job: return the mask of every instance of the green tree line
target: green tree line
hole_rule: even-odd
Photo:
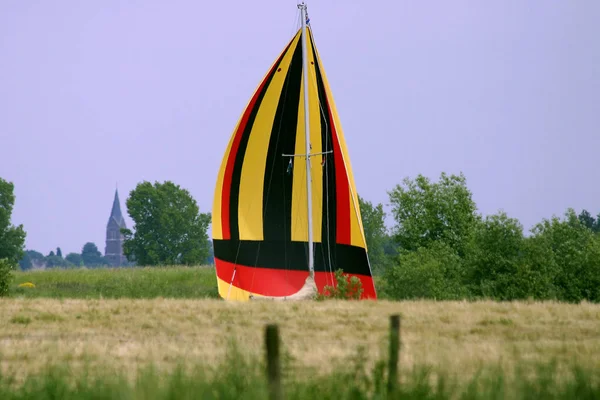
[[[14,226],[11,221],[13,208],[15,203],[14,184],[5,180],[0,177],[0,297],[8,293],[10,279],[12,275],[12,270],[22,256],[26,233],[22,225]]]
[[[584,209],[579,214],[570,208],[560,217],[555,216],[538,222],[526,236],[520,222],[501,211],[485,217],[479,213],[463,174],[453,175],[442,173],[436,182],[419,174],[415,179],[406,178],[388,192],[393,227],[385,227],[386,214],[382,204],[373,204],[359,196],[359,202],[370,262],[374,274],[379,276],[379,292],[392,299],[464,299],[487,298],[502,300],[525,299],[551,299],[573,302],[585,300],[600,302],[600,214],[596,217]],[[141,182],[131,191],[126,203],[128,212],[134,222],[133,230],[124,229],[124,252],[130,262],[140,265],[199,265],[212,259],[212,250],[207,231],[210,223],[210,213],[202,213],[188,191],[169,181],[162,183]],[[72,253],[63,258],[60,247],[46,255],[30,250],[24,252],[25,231],[22,226],[13,226],[10,221],[14,201],[13,184],[0,179],[0,257],[4,271],[20,262],[21,268],[26,269],[43,262],[46,267],[99,266],[108,264],[94,243],[85,243],[80,254]]]
[[[529,236],[525,236],[522,224],[502,211],[486,216],[479,214],[463,174],[449,175],[442,173],[438,181],[434,182],[421,175],[412,180],[408,178],[388,192],[394,224],[389,231],[381,228],[384,216],[382,204],[375,206],[361,199],[361,209],[373,272],[382,276],[383,290],[388,297],[395,299],[447,299],[488,298],[501,300],[528,299],[550,299],[573,302],[588,301],[600,302],[600,214],[595,218],[585,209],[578,216],[573,209],[568,209],[561,218],[555,216],[541,221],[532,228]],[[394,246],[392,251],[385,250],[390,243]]]
[[[99,250],[96,244],[92,242],[88,242],[84,244],[80,253],[72,252],[63,257],[61,248],[57,247],[56,251],[51,251],[46,255],[34,250],[26,250],[19,262],[19,266],[21,270],[28,270],[34,268],[53,268],[60,267],[64,268],[75,267],[86,267],[90,268],[106,266],[110,265],[109,261],[105,258]]]

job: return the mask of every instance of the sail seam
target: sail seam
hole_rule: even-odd
[[[340,155],[346,172],[346,176],[348,180],[348,185],[354,213],[358,216],[360,215],[357,211],[357,205],[355,202],[355,194],[351,183],[349,174],[347,173],[348,169],[345,158],[343,153],[344,152],[340,151]],[[360,228],[360,233],[364,243],[365,249],[369,271],[372,277],[372,271],[370,262],[368,252],[362,219],[358,217],[358,221]],[[312,29],[309,35],[315,56],[316,60],[320,65],[320,56],[314,44]],[[333,117],[331,121],[332,125],[337,128],[337,125]],[[336,134],[336,139],[341,150],[341,143],[339,138]],[[376,292],[374,285],[373,286],[373,290]],[[331,106],[329,111],[331,115]]]

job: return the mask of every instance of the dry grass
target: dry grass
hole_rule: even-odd
[[[256,354],[262,353],[264,324],[275,322],[280,324],[284,348],[295,358],[297,364],[325,372],[334,365],[329,361],[355,354],[357,346],[364,346],[371,358],[379,357],[387,345],[389,315],[399,312],[402,316],[401,331],[401,368],[425,364],[460,375],[471,376],[481,366],[497,364],[508,370],[523,361],[545,361],[554,359],[600,370],[600,305],[584,303],[580,305],[552,303],[438,302],[428,301],[406,302],[351,302],[337,301],[290,303],[257,302],[253,303],[232,303],[216,300],[177,300],[173,299],[135,300],[126,299],[106,300],[0,299],[0,360],[3,369],[24,376],[38,371],[48,363],[87,362],[100,367],[107,364],[130,371],[148,361],[169,369],[182,360],[189,364],[221,361],[230,338],[236,339],[243,350]]]

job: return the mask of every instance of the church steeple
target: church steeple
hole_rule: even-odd
[[[124,238],[120,231],[121,228],[127,228],[121,211],[118,193],[118,189],[116,189],[111,212],[106,229],[106,239],[105,256],[113,266],[118,266],[122,265],[127,261],[122,251],[123,242]]]
[[[109,218],[109,223],[111,219],[115,219],[115,220],[119,226],[123,225],[124,228],[125,226],[125,222],[121,212],[120,203],[118,192],[118,189],[116,189],[110,217]]]

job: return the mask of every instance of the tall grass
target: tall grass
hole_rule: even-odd
[[[214,268],[210,267],[133,267],[135,268],[56,269],[16,272],[14,281],[10,289],[10,296],[54,298],[153,298],[159,297],[172,298],[217,298],[218,294]],[[35,288],[20,287],[19,285],[26,282],[34,283]]]
[[[109,364],[129,371],[151,362],[169,370],[182,358],[189,365],[218,363],[223,357],[229,336],[242,344],[244,349],[257,355],[262,349],[264,323],[278,323],[286,350],[304,367],[314,368],[316,373],[329,373],[332,366],[331,360],[347,356],[359,346],[363,347],[372,361],[385,352],[389,333],[389,315],[401,314],[401,340],[400,363],[404,368],[401,373],[416,365],[439,365],[468,376],[474,374],[480,366],[500,363],[508,370],[523,362],[547,362],[554,359],[562,364],[570,363],[600,370],[600,305],[586,303],[577,305],[556,303],[436,302],[430,301],[408,302],[335,300],[320,302],[227,302],[214,299],[50,299],[0,298],[0,367],[18,368],[25,375],[34,374],[45,365],[56,361],[93,362],[97,365]],[[296,369],[295,374],[305,373]]]
[[[179,266],[167,266],[169,267],[87,268],[75,268],[69,269],[61,268],[27,271],[14,271],[15,278],[9,288],[9,296],[15,297],[38,298],[152,298],[160,297],[169,298],[219,298],[214,266],[183,267]],[[380,276],[374,277],[378,289],[383,287],[383,281]],[[35,284],[35,289],[18,286],[27,282]],[[381,292],[380,299],[384,299],[385,295]]]
[[[388,332],[388,315],[402,314],[399,391],[392,398],[427,399],[600,398],[600,338],[597,333],[600,320],[599,304],[564,304],[553,302],[480,302],[388,301],[266,302],[232,303],[197,297],[217,297],[214,268],[171,267],[76,270],[53,270],[17,273],[8,299],[0,299],[0,399],[105,398],[134,399],[238,398],[251,399],[267,397],[262,350],[262,329],[267,322],[280,323],[284,344],[284,389],[287,399],[385,399],[386,364],[384,358]],[[242,350],[224,350],[228,337],[238,341]],[[22,282],[33,282],[35,287],[18,287]],[[164,299],[169,296],[188,299]]]
[[[508,375],[502,368],[483,367],[466,382],[455,379],[450,371],[436,371],[426,366],[414,366],[389,397],[386,392],[386,364],[383,359],[375,362],[373,368],[367,369],[362,355],[358,352],[351,360],[341,360],[329,374],[312,376],[294,374],[293,365],[284,362],[284,394],[286,399],[435,399],[439,400],[448,399],[600,399],[599,371],[572,366],[566,372],[553,362],[536,364],[535,373],[521,373],[518,368]],[[191,368],[181,365],[166,373],[150,364],[139,369],[133,380],[121,371],[107,367],[92,373],[85,367],[70,368],[68,364],[50,365],[36,375],[31,375],[21,380],[9,374],[0,375],[0,398],[4,400],[31,399],[205,399],[268,399],[268,394],[264,363],[260,358],[246,356],[232,347],[224,361],[216,366],[198,365]]]

